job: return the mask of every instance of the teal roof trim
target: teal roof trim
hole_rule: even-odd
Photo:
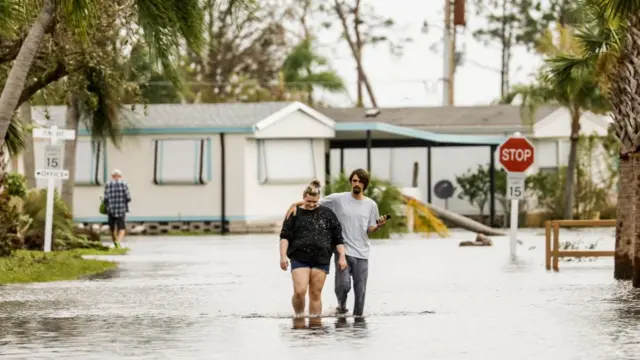
[[[335,129],[337,132],[342,131],[379,131],[402,136],[438,143],[455,144],[492,145],[501,145],[506,139],[506,137],[500,136],[457,135],[455,134],[446,134],[436,133],[404,127],[382,123],[362,122],[349,122],[347,123],[337,123]]]
[[[125,135],[168,135],[207,134],[230,133],[251,133],[255,132],[255,127],[187,127],[181,128],[175,127],[149,128],[142,127],[138,128],[126,128],[121,131]],[[90,136],[91,134],[89,130],[85,129],[80,129],[78,132],[78,136]]]

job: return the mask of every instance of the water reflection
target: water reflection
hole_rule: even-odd
[[[349,322],[347,318],[341,317],[336,320],[335,324],[336,332],[337,336],[347,336],[351,338],[363,339],[369,336],[367,325],[366,318],[362,317],[354,317],[353,322]]]
[[[306,329],[313,330],[324,330],[322,331],[329,329],[323,323],[323,318],[319,317],[294,317],[292,321],[293,321],[293,329],[296,330]]]
[[[611,278],[611,265],[600,260],[592,264],[563,264],[561,273],[547,273],[544,269],[544,254],[540,236],[529,236],[524,232],[518,262],[510,263],[508,239],[496,239],[494,247],[478,249],[459,249],[455,230],[452,239],[375,242],[373,252],[384,255],[384,261],[376,260],[370,271],[365,318],[332,317],[292,319],[290,315],[290,279],[274,265],[273,257],[278,245],[259,237],[145,239],[129,242],[134,251],[124,257],[115,277],[74,282],[12,286],[0,288],[0,358],[121,359],[211,359],[226,358],[253,359],[278,354],[279,360],[341,358],[359,356],[375,359],[387,359],[393,356],[409,359],[480,359],[490,354],[493,360],[635,359],[640,341],[640,293],[625,283],[616,284]],[[327,307],[335,305],[332,291],[325,291],[323,301]],[[539,249],[526,251],[537,244]]]
[[[176,317],[167,317],[163,318],[144,316],[133,316],[125,318],[114,316],[93,317],[77,316],[70,317],[38,317],[34,318],[18,317],[5,317],[0,319],[0,339],[4,341],[8,339],[17,344],[23,344],[36,342],[49,343],[74,343],[87,338],[98,337],[121,341],[120,334],[134,334],[135,342],[154,341],[170,341],[178,331],[187,329],[195,322],[191,319]]]

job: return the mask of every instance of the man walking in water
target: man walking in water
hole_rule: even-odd
[[[338,303],[337,313],[343,314],[348,311],[346,306],[348,293],[351,289],[352,278],[355,296],[353,316],[363,316],[368,275],[368,262],[371,245],[368,234],[379,230],[386,222],[386,217],[380,216],[377,204],[371,199],[363,195],[369,184],[369,175],[364,169],[355,169],[349,177],[352,192],[334,193],[320,199],[318,203],[327,207],[334,211],[342,227],[347,264],[347,268],[339,271],[338,262],[338,256],[334,256],[336,264],[335,291]],[[296,212],[297,206],[301,206],[303,202],[293,203],[287,214],[287,218]]]
[[[122,179],[122,172],[118,169],[114,169],[111,174],[112,178],[105,187],[104,194],[104,202],[106,207],[108,218],[108,222],[111,234],[112,240],[116,248],[120,247],[126,231],[126,214],[128,211],[128,205],[131,200],[128,184]]]

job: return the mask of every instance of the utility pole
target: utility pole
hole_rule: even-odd
[[[452,28],[451,5],[451,0],[444,0],[444,17],[443,50],[443,106],[449,106],[453,105],[454,81],[454,56],[455,48],[453,43]]]
[[[465,0],[445,0],[444,9],[445,20],[443,42],[444,42],[443,61],[443,106],[454,106],[455,82],[455,74],[457,62],[456,55],[456,26],[466,26],[465,9]]]

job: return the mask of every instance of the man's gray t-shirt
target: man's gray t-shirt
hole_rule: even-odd
[[[334,193],[320,199],[319,204],[326,206],[333,210],[337,216],[342,228],[346,255],[357,258],[368,259],[370,250],[370,241],[368,235],[368,227],[376,225],[376,221],[379,216],[378,205],[371,199],[366,197],[361,200],[356,200],[350,192],[345,192],[341,193]]]

